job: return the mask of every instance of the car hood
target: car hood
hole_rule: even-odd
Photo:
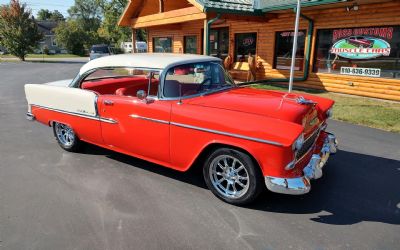
[[[251,88],[243,88],[239,87],[227,91],[223,91],[194,98],[187,102],[188,104],[223,109],[232,110],[240,112],[250,113],[302,124],[304,126],[307,121],[310,126],[315,126],[319,124],[321,120],[314,120],[318,115],[317,108],[312,104],[301,104],[296,100],[303,95],[292,94],[276,91],[270,91]],[[305,98],[309,99],[307,94]]]
[[[64,87],[68,87],[70,83],[71,83],[73,79],[68,79],[66,80],[61,80],[52,82],[44,83],[47,85],[57,86]]]

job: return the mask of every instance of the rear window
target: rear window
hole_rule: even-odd
[[[91,48],[91,53],[109,53],[109,48],[106,46],[95,46]]]

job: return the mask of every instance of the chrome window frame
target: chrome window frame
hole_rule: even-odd
[[[217,60],[209,60],[211,59],[203,60],[191,60],[184,63],[178,63],[172,64],[165,68],[160,76],[161,89],[159,89],[159,98],[163,100],[183,100],[192,98],[206,95],[226,90],[227,89],[217,89],[213,91],[202,93],[195,94],[186,96],[172,97],[165,97],[164,94],[165,81],[169,70],[178,66],[179,66],[196,63],[215,63],[219,64],[224,71],[224,74],[231,80],[234,85],[233,87],[238,87],[235,83],[233,79],[231,77],[222,66],[222,60],[218,58],[215,59]],[[162,81],[161,79],[162,76]]]
[[[74,78],[69,86],[69,87],[82,89],[81,88],[83,82],[86,78],[88,76],[96,71],[101,70],[124,68],[136,70],[145,70],[153,73],[156,72],[159,74],[159,88],[158,92],[156,96],[153,95],[148,97],[154,97],[158,98],[159,96],[160,89],[161,83],[161,75],[163,70],[158,68],[149,68],[139,67],[119,66],[113,66],[109,67],[100,67],[92,69],[88,71],[81,75],[79,74]],[[95,95],[98,96],[98,94]]]

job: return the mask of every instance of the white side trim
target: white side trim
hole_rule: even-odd
[[[90,91],[74,88],[56,86],[37,84],[25,84],[25,92],[27,100],[29,105],[33,105],[50,108],[50,109],[61,110],[71,113],[78,114],[86,116],[97,116],[96,105],[96,94]]]

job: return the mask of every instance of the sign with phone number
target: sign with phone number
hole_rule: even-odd
[[[340,74],[351,75],[361,76],[376,77],[380,77],[381,73],[381,69],[369,68],[363,68],[345,67],[341,67]]]

